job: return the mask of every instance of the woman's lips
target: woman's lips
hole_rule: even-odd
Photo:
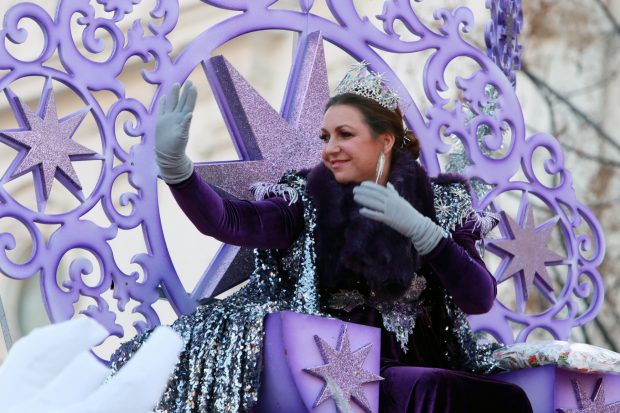
[[[331,164],[332,168],[337,169],[341,167],[347,162],[349,161],[347,160],[337,160],[335,161],[331,161]]]

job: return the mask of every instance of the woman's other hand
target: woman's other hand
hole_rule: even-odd
[[[185,153],[188,140],[190,124],[197,97],[197,90],[190,80],[184,87],[180,96],[180,87],[178,83],[173,86],[171,91],[168,95],[161,98],[158,104],[155,150],[156,160],[160,170],[160,176],[168,185],[182,182],[190,177],[193,171],[193,162]]]
[[[369,181],[366,181],[353,189],[354,200],[361,205],[360,214],[368,218],[384,223],[412,240],[415,248],[420,254],[425,255],[432,251],[446,234],[444,230],[427,217],[418,212],[409,202],[400,196],[391,183],[385,187]]]

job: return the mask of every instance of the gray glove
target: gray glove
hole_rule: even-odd
[[[184,87],[179,99],[180,84],[175,84],[172,88],[170,94],[161,98],[158,105],[155,148],[156,161],[159,167],[161,177],[167,184],[173,184],[181,182],[189,178],[193,171],[193,163],[185,152],[188,140],[189,131],[193,110],[195,106],[197,95],[197,90],[189,80]]]
[[[386,187],[367,181],[354,188],[354,200],[364,207],[360,209],[360,215],[384,223],[412,240],[415,248],[420,254],[425,255],[432,251],[442,238],[447,236],[444,230],[430,219],[417,211],[410,203],[400,196],[391,183]]]

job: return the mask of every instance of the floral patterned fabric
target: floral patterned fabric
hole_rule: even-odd
[[[620,354],[606,349],[586,344],[562,341],[543,341],[534,343],[519,343],[499,348],[493,352],[493,356],[501,368],[508,370],[513,370],[548,365],[554,365],[561,368],[586,373],[620,373]]]

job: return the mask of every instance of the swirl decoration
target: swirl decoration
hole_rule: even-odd
[[[475,22],[469,8],[435,9],[434,18],[441,26],[435,31],[419,19],[410,0],[385,0],[379,17],[382,29],[358,13],[352,0],[326,1],[335,21],[312,13],[313,1],[300,0],[301,11],[270,7],[276,0],[202,0],[211,6],[240,12],[197,34],[192,42],[172,61],[172,47],[167,37],[178,21],[178,2],[158,0],[150,15],[159,22],[148,24],[149,34],[136,19],[125,34],[117,24],[130,18],[136,0],[100,0],[106,11],[113,12],[112,19],[98,18],[88,0],[60,0],[56,15],[50,16],[36,4],[25,2],[11,8],[5,16],[0,36],[0,68],[9,70],[0,80],[0,88],[6,91],[17,80],[38,75],[67,85],[82,101],[99,126],[103,166],[95,189],[73,210],[56,216],[30,210],[15,201],[0,185],[1,215],[14,217],[29,229],[34,247],[32,257],[22,265],[12,262],[5,252],[16,244],[11,234],[1,234],[0,269],[14,278],[23,279],[41,271],[43,290],[51,320],[60,321],[74,316],[73,304],[82,296],[93,298],[95,304],[85,312],[103,323],[117,337],[128,335],[115,320],[131,299],[139,303],[135,310],[146,320],[133,325],[139,332],[160,323],[153,306],[162,291],[179,315],[192,311],[199,291],[185,292],[171,262],[158,215],[155,162],[151,152],[154,142],[154,102],[176,82],[184,82],[196,67],[205,63],[216,48],[235,38],[251,32],[272,29],[299,32],[302,39],[315,32],[356,59],[367,61],[374,72],[381,72],[401,96],[407,126],[422,140],[422,160],[431,176],[441,173],[440,156],[452,149],[441,136],[454,136],[468,155],[465,175],[485,183],[491,190],[475,199],[478,207],[499,209],[494,200],[511,191],[540,199],[557,219],[567,251],[564,263],[570,269],[561,293],[544,313],[533,315],[511,310],[499,301],[488,315],[471,318],[475,328],[491,332],[506,343],[514,340],[508,320],[524,326],[518,340],[541,326],[560,338],[567,338],[570,328],[594,318],[602,301],[602,285],[596,268],[605,253],[602,232],[594,216],[576,199],[560,148],[554,137],[539,133],[526,139],[524,118],[511,81],[492,59],[462,38]],[[518,68],[513,55],[520,50],[513,35],[520,29],[518,1],[498,3],[487,37],[496,46],[492,56],[509,63],[510,71]],[[423,114],[407,90],[406,79],[399,79],[377,50],[394,54],[431,52],[424,67],[423,88],[432,106]],[[136,273],[126,274],[117,265],[109,243],[121,229],[142,229],[148,251],[133,258],[145,273],[141,281]],[[134,56],[155,64],[154,70],[142,73],[146,81],[159,86],[148,108],[137,101],[126,97],[125,86],[117,79],[127,61]],[[33,61],[21,61],[4,46],[8,42],[20,45],[29,35],[18,24],[26,18],[35,21],[46,37],[41,54]],[[463,57],[473,61],[480,67],[471,77],[455,79],[463,103],[442,97],[449,88],[445,78],[447,65]],[[80,52],[71,34],[71,19],[76,15],[83,30],[81,40],[86,50],[96,56],[104,53],[100,32],[105,31],[114,42],[110,55],[96,61]],[[62,256],[75,249],[87,250],[97,263],[79,260],[70,266],[68,280],[61,287],[55,279]],[[121,203],[132,207],[130,214],[122,214],[115,208],[111,187],[125,173],[136,191],[122,196]],[[136,121],[125,124],[125,132],[137,140],[128,152],[118,143],[114,126],[120,114],[130,114]],[[559,177],[552,186],[531,162],[534,151],[544,149],[551,157],[544,165],[545,173]],[[113,224],[104,228],[82,217],[99,204]],[[92,92],[102,90],[113,92],[119,100],[106,113]],[[46,244],[35,223],[61,225]],[[394,29],[398,20],[416,39],[403,41]],[[83,278],[97,266],[101,277],[94,286]],[[46,64],[57,52],[63,69],[55,69]],[[577,229],[584,221],[592,234],[576,235]],[[106,302],[101,296],[113,286],[113,302]],[[517,18],[513,26],[505,25],[506,12]],[[526,181],[510,181],[520,171],[526,176]],[[556,316],[566,307],[569,315],[559,321]],[[481,129],[486,131],[482,140],[478,136]]]

